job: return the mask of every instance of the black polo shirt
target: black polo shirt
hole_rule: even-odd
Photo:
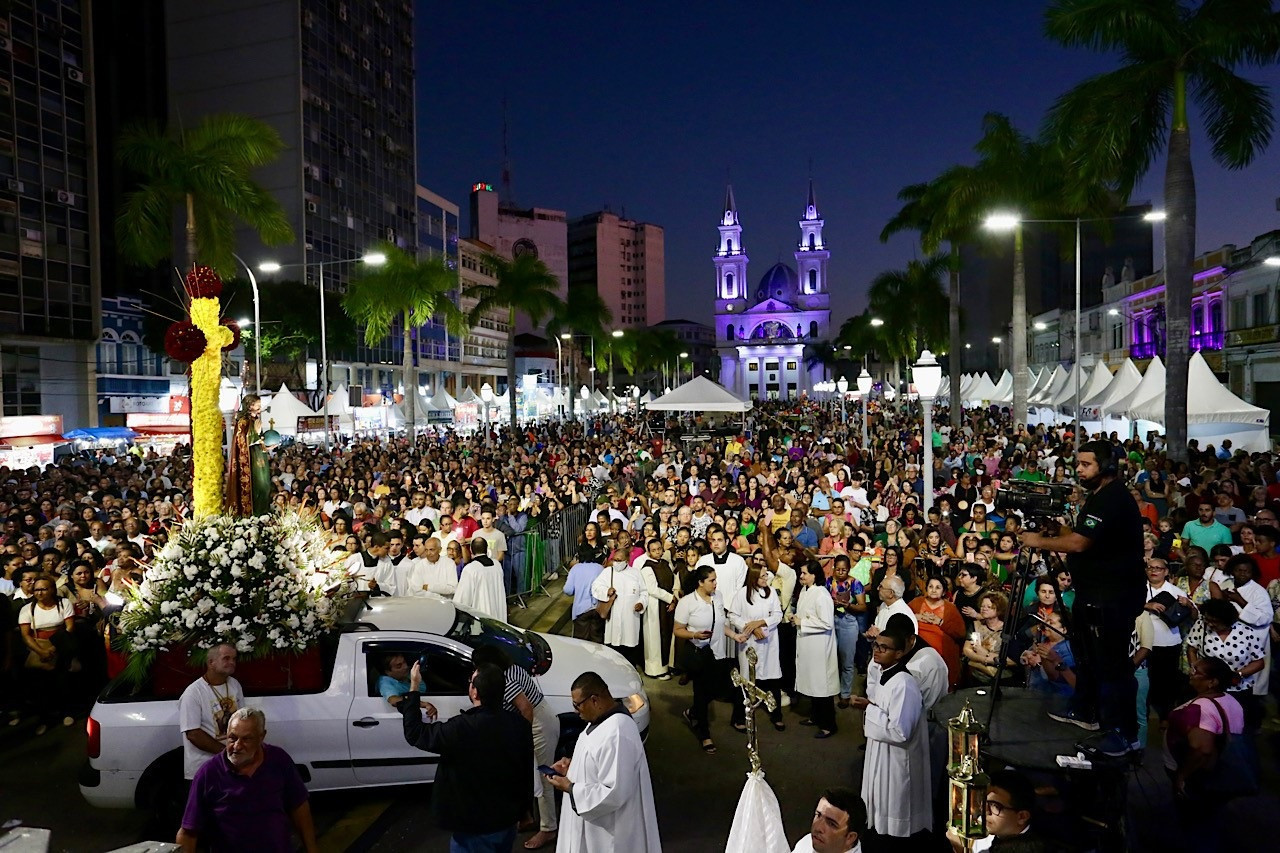
[[[1067,555],[1067,566],[1072,572],[1073,587],[1077,592],[1077,601],[1083,600],[1089,603],[1142,607],[1145,580],[1142,517],[1136,503],[1122,482],[1114,478],[1088,497],[1080,512],[1075,531],[1090,540],[1091,544],[1084,552]]]

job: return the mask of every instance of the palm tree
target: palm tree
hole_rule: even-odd
[[[552,314],[547,326],[548,333],[552,335],[570,334],[571,339],[580,336],[599,340],[604,337],[604,330],[612,321],[612,313],[597,291],[590,287],[571,287],[568,291],[566,300],[559,302]],[[570,373],[568,396],[569,418],[573,419],[577,382],[577,360],[571,352],[569,361]]]
[[[961,379],[960,294],[961,244],[972,239],[977,229],[979,213],[972,204],[954,204],[953,200],[964,185],[965,168],[957,166],[946,170],[932,182],[913,184],[903,188],[897,195],[903,206],[886,225],[880,235],[881,242],[887,242],[891,236],[905,230],[919,231],[922,251],[931,254],[937,251],[943,241],[948,243],[949,369],[950,387],[959,389]],[[949,411],[952,427],[959,430],[962,420],[962,406],[954,399]]]
[[[554,316],[557,308],[562,302],[558,295],[559,281],[544,262],[531,254],[523,254],[511,259],[495,253],[486,253],[480,262],[494,271],[495,285],[483,284],[471,285],[464,290],[463,297],[477,300],[467,316],[471,326],[478,325],[482,317],[489,312],[501,310],[507,313],[507,391],[509,399],[509,424],[513,430],[516,426],[515,328],[518,315],[526,316],[534,326],[540,324],[544,318]]]
[[[118,142],[119,165],[139,176],[139,188],[127,194],[115,223],[117,245],[123,260],[141,266],[155,266],[172,254],[172,219],[175,207],[181,208],[185,224],[186,266],[205,263],[227,279],[235,274],[235,230],[240,223],[250,226],[265,245],[284,245],[294,241],[294,232],[282,207],[268,191],[253,180],[252,171],[274,161],[285,145],[276,131],[264,122],[242,115],[208,115],[194,129],[163,129],[146,123],[125,128]]]
[[[381,265],[362,265],[349,286],[342,303],[347,314],[364,328],[365,343],[372,348],[384,341],[398,323],[403,337],[402,378],[406,426],[409,436],[415,435],[416,384],[412,329],[425,325],[434,318],[442,319],[449,334],[464,336],[468,328],[466,318],[454,301],[459,284],[458,273],[447,265],[442,257],[418,258],[392,244],[385,244],[378,248],[388,259]]]
[[[659,373],[671,360],[671,354],[679,351],[681,344],[674,332],[664,328],[643,328],[628,332],[634,341],[635,353],[635,370],[637,374]]]
[[[896,375],[901,362],[909,363],[921,349],[943,350],[946,346],[948,309],[946,295],[940,280],[949,267],[949,258],[944,255],[932,255],[925,259],[909,261],[905,269],[884,271],[874,278],[869,291],[869,313],[883,322],[881,338],[882,355],[892,358]]]
[[[1186,411],[1190,313],[1195,252],[1196,200],[1191,155],[1189,95],[1200,109],[1214,162],[1229,169],[1240,169],[1250,164],[1272,139],[1273,113],[1268,89],[1236,74],[1237,68],[1273,65],[1280,56],[1280,21],[1269,2],[1180,2],[1176,0],[1056,0],[1046,12],[1046,35],[1064,45],[1123,54],[1122,67],[1085,80],[1057,100],[1047,120],[1047,133],[1066,149],[1073,168],[1109,182],[1125,198],[1163,152],[1166,156],[1164,268],[1167,333],[1166,358],[1166,431],[1169,456],[1179,462],[1187,459]]]

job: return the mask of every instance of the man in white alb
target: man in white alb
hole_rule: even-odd
[[[425,534],[415,534],[413,538],[413,550],[414,556],[409,563],[406,595],[420,596],[429,592],[449,598],[453,597],[458,584],[458,574],[456,565],[452,559],[441,554],[441,545],[440,540]]]
[[[469,543],[473,559],[464,566],[454,594],[454,602],[479,614],[505,622],[507,618],[507,602],[502,567],[487,555],[488,544],[485,539],[477,536]]]
[[[714,524],[707,529],[707,540],[712,552],[701,557],[695,566],[710,565],[716,570],[717,590],[725,601],[731,600],[734,593],[745,585],[747,566],[743,558],[735,552],[729,551],[729,544],[724,527]]]

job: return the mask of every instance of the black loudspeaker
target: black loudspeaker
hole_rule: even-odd
[[[348,392],[349,394],[348,405],[354,408],[362,407],[364,392],[362,386],[349,386]]]

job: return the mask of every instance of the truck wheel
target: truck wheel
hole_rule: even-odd
[[[156,759],[146,770],[139,781],[135,799],[138,808],[151,814],[150,829],[155,832],[150,837],[173,837],[178,830],[186,803],[189,785],[183,778],[183,749],[177,748]]]

